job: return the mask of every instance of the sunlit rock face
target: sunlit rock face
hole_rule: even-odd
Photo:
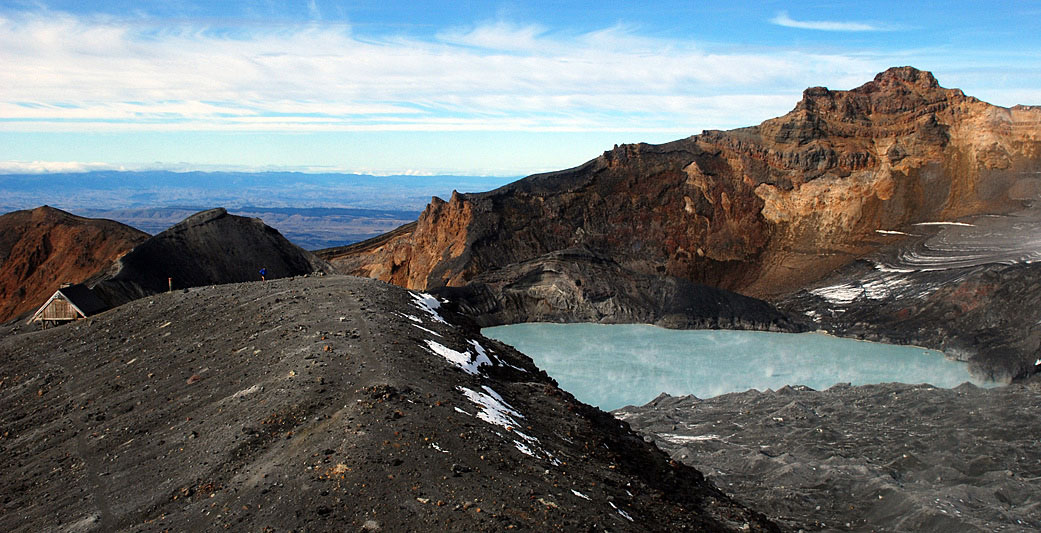
[[[830,310],[819,301],[788,305],[798,291],[851,283],[870,273],[867,292],[894,280],[922,294],[924,278],[945,285],[950,277],[927,273],[955,266],[1020,265],[1034,257],[1035,234],[1017,217],[1041,196],[1041,107],[998,107],[940,85],[932,75],[906,66],[887,70],[860,87],[843,92],[811,87],[791,112],[756,126],[728,131],[711,131],[663,145],[624,144],[577,168],[529,177],[484,194],[454,194],[449,202],[434,199],[416,224],[325,258],[344,271],[427,290],[449,287],[485,287],[511,321],[543,319],[548,308],[554,321],[626,322],[663,301],[646,280],[679,280],[785,304],[800,315]],[[943,305],[915,304],[921,328],[933,334],[907,335],[888,330],[869,305],[861,315],[842,310],[848,318],[816,325],[854,333],[853,324],[868,324],[873,335],[959,351],[964,359],[974,358],[985,335],[953,331],[958,318],[943,306],[962,307],[956,299],[942,299]],[[928,244],[909,245],[864,269],[856,261],[939,228],[917,224],[957,221],[982,214],[1008,217],[974,224],[995,226],[985,231],[957,236],[949,226]],[[608,259],[618,266],[591,288],[587,281],[600,273],[579,263],[560,268],[559,253],[570,250]],[[1025,363],[1036,349],[1017,347],[1012,368],[985,362],[979,371],[1018,375],[1033,368]],[[972,332],[986,332],[1009,321],[986,303],[974,308],[988,317],[973,323]],[[886,269],[922,271],[921,277],[890,278]],[[907,328],[903,311],[894,315],[894,327]],[[677,327],[697,326],[704,320],[673,321]],[[474,308],[494,308],[484,300]],[[826,276],[843,272],[823,286]],[[1020,276],[1020,268],[1001,276]]]
[[[960,90],[941,88],[931,74],[906,67],[888,70],[860,87],[846,92],[811,87],[792,112],[757,126],[729,131],[712,131],[663,145],[624,145],[574,169],[530,177],[488,193],[454,195],[450,202],[433,201],[414,228],[379,246],[364,248],[349,259],[351,271],[420,289],[463,285],[487,272],[558,250],[581,246],[610,257],[632,272],[672,276],[765,298],[789,293],[893,239],[875,231],[981,213],[1008,213],[1022,208],[1025,199],[1036,197],[1041,169],[1041,109],[1030,107],[1001,108],[964,95]],[[348,258],[331,258],[346,265]]]

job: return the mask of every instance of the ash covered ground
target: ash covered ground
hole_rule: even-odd
[[[358,530],[777,531],[776,525],[725,496],[694,469],[674,461],[613,417],[576,401],[517,351],[480,336],[477,328],[443,322],[435,300],[372,280],[337,276],[317,276],[194,288],[146,297],[84,321],[40,331],[12,325],[0,332],[0,531],[345,531]]]
[[[644,406],[623,408],[614,414],[651,438],[675,459],[700,469],[717,485],[791,530],[942,532],[1006,531],[1019,533],[1041,529],[1041,379],[994,389],[981,389],[968,384],[950,390],[924,385],[884,384],[852,387],[845,385],[818,392],[804,387],[789,387],[773,392],[748,391],[704,399],[663,395]]]

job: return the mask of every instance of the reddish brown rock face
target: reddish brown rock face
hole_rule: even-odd
[[[611,258],[632,272],[673,276],[768,299],[788,294],[896,238],[875,230],[895,230],[917,222],[945,220],[973,214],[1010,212],[1041,191],[1041,107],[1000,108],[964,95],[960,90],[941,88],[931,74],[903,66],[886,71],[859,88],[845,92],[812,87],[792,112],[754,127],[723,132],[713,131],[663,145],[622,145],[575,169],[530,177],[487,193],[456,195],[448,203],[435,199],[416,225],[371,242],[323,256],[343,270],[417,289],[464,285],[479,275],[563,249],[583,247]]]
[[[63,282],[78,283],[102,271],[133,247],[148,238],[147,234],[114,221],[82,218],[56,209],[44,206],[31,210],[17,211],[0,216],[0,323],[31,312],[46,301]]]

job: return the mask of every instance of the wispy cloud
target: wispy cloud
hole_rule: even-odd
[[[876,24],[861,22],[807,20],[801,21],[793,19],[789,16],[787,12],[783,11],[775,16],[770,22],[777,25],[793,28],[824,31],[847,32],[866,32],[891,31],[892,28]]]
[[[748,125],[792,108],[803,87],[851,79],[865,80],[889,65],[886,57],[813,54],[795,50],[730,53],[705,50],[696,43],[659,40],[642,36],[622,26],[578,34],[558,34],[537,26],[521,26],[497,22],[448,31],[428,39],[404,36],[376,38],[356,36],[347,26],[306,25],[250,27],[229,31],[194,25],[162,27],[140,22],[51,13],[0,18],[0,131],[101,131],[116,130],[297,131],[440,130],[559,131],[648,130],[696,133],[699,129]]]

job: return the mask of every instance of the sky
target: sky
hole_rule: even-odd
[[[667,142],[705,131],[753,125],[793,109],[806,86],[854,89],[890,66],[909,65],[933,72],[941,83],[1000,106],[1041,103],[1041,2],[887,1],[856,2],[556,1],[521,2],[469,1],[186,0],[0,0],[0,173],[74,171],[97,169],[243,170],[518,176],[576,166],[623,142]]]

